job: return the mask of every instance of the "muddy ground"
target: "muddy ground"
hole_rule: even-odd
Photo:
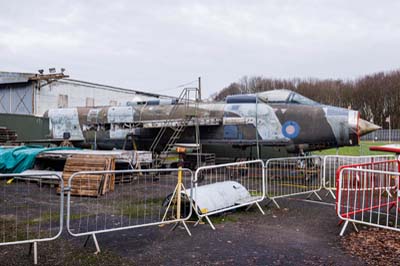
[[[280,199],[281,209],[277,209],[273,206],[265,207],[266,214],[264,217],[255,207],[248,211],[241,210],[222,216],[213,218],[216,228],[215,232],[205,223],[193,229],[193,223],[188,224],[193,236],[189,237],[183,228],[179,227],[174,231],[170,231],[171,226],[160,227],[155,226],[102,234],[97,235],[102,253],[94,255],[95,248],[93,242],[89,241],[87,247],[83,247],[85,237],[74,238],[65,233],[57,241],[38,243],[39,265],[355,265],[378,264],[391,265],[384,259],[385,251],[374,250],[383,256],[371,261],[367,259],[368,252],[363,253],[349,248],[356,240],[357,234],[351,234],[352,228],[348,229],[347,235],[344,239],[338,236],[340,229],[337,225],[338,220],[333,205],[319,204],[306,202],[299,199]],[[29,244],[0,247],[1,265],[33,265],[32,255],[28,256]]]

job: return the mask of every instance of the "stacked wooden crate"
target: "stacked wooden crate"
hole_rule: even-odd
[[[64,187],[68,186],[68,180],[74,173],[84,171],[104,171],[115,170],[115,158],[112,156],[81,154],[75,154],[67,158],[65,166],[64,165],[63,175]],[[85,174],[83,175],[77,175],[73,178],[71,186],[71,195],[90,196],[98,196],[114,190],[115,182],[115,174]]]
[[[16,132],[5,127],[0,127],[0,143],[3,143],[16,141],[17,137],[17,136]]]

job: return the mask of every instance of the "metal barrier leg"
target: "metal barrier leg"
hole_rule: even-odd
[[[332,189],[328,189],[328,194],[326,195],[330,194],[332,195],[330,196],[334,197],[332,198],[336,200],[336,196],[333,192]]]
[[[29,257],[32,253],[32,249],[33,249],[34,255],[34,263],[36,266],[37,262],[37,242],[32,242],[34,243],[30,243],[28,255]]]
[[[245,210],[246,212],[254,205],[252,204],[250,205],[248,205]]]
[[[33,244],[34,243],[30,243],[29,245],[29,249],[28,256],[30,256],[32,252]]]
[[[326,197],[331,194],[329,189],[327,189],[327,191],[325,195],[325,197]]]
[[[263,215],[265,215],[265,213],[262,208],[258,202],[255,203],[258,208],[262,214]]]
[[[343,236],[349,222],[350,221],[346,220],[343,226],[339,235],[342,236]]]
[[[36,265],[38,263],[37,254],[37,242],[35,242],[33,243],[34,255],[34,264]]]
[[[317,194],[319,193],[317,193],[314,191],[312,192],[308,195],[306,199],[309,200],[311,200],[311,196],[314,195],[316,196],[319,201],[322,201],[322,198]]]
[[[179,223],[180,222],[176,222],[173,226],[170,231],[172,232],[173,231],[178,227]]]
[[[268,201],[267,204],[264,206],[268,206],[271,202],[274,203],[275,206],[279,209],[280,209],[280,207],[278,203],[277,203],[275,199],[269,199],[269,203]]]
[[[252,207],[253,207],[254,204],[257,206],[262,214],[265,215],[265,214],[258,202],[255,203],[247,206],[246,211],[247,211]]]
[[[212,229],[215,230],[217,229],[215,227],[209,218],[208,216],[204,216]]]
[[[91,236],[92,235],[88,235],[83,246],[86,247],[89,240]]]
[[[180,221],[182,222],[176,222],[172,228],[171,227],[171,231],[173,231],[177,228],[180,223],[182,223],[187,232],[189,236],[192,236],[191,233],[186,224],[185,221]]]
[[[166,210],[162,219],[162,222],[164,222],[167,217],[168,212],[174,200],[176,193],[177,195],[178,186],[179,185],[177,185],[174,190],[170,200],[166,208]]]
[[[354,222],[352,222],[352,224],[354,228],[357,233],[359,232],[359,230]]]
[[[182,221],[183,224],[186,230],[190,237],[191,235],[192,237],[192,235],[188,227],[185,222],[186,221]]]
[[[92,234],[93,240],[94,242],[96,247],[96,251],[95,254],[96,254],[100,253],[100,250],[98,242],[96,237],[94,233],[93,236]]]
[[[193,227],[195,227],[199,225],[200,223],[204,224],[203,220],[202,222],[202,217],[198,217],[198,219],[194,225]]]
[[[90,238],[93,237],[93,240],[96,247],[96,251],[95,254],[101,253],[100,252],[100,250],[98,242],[96,237],[95,234],[90,234],[92,235],[88,235],[85,241],[84,246],[85,247],[86,247]]]
[[[319,200],[322,201],[324,201],[322,199],[317,192],[314,192],[314,193]]]

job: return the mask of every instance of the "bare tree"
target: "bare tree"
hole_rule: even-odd
[[[395,71],[374,73],[355,80],[325,79],[317,79],[313,78],[303,79],[296,78],[290,79],[276,79],[259,76],[250,77],[246,76],[242,77],[238,82],[232,83],[227,87],[223,89],[215,96],[214,100],[223,100],[227,95],[253,93],[277,89],[287,89],[292,90],[323,104],[333,105],[358,110],[363,118],[387,128],[386,118],[390,115],[393,128],[400,128],[400,70]]]

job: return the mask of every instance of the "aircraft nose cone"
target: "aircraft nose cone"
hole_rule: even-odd
[[[375,131],[382,128],[381,127],[365,120],[361,119],[359,121],[359,130],[360,136],[362,136],[374,131]]]

